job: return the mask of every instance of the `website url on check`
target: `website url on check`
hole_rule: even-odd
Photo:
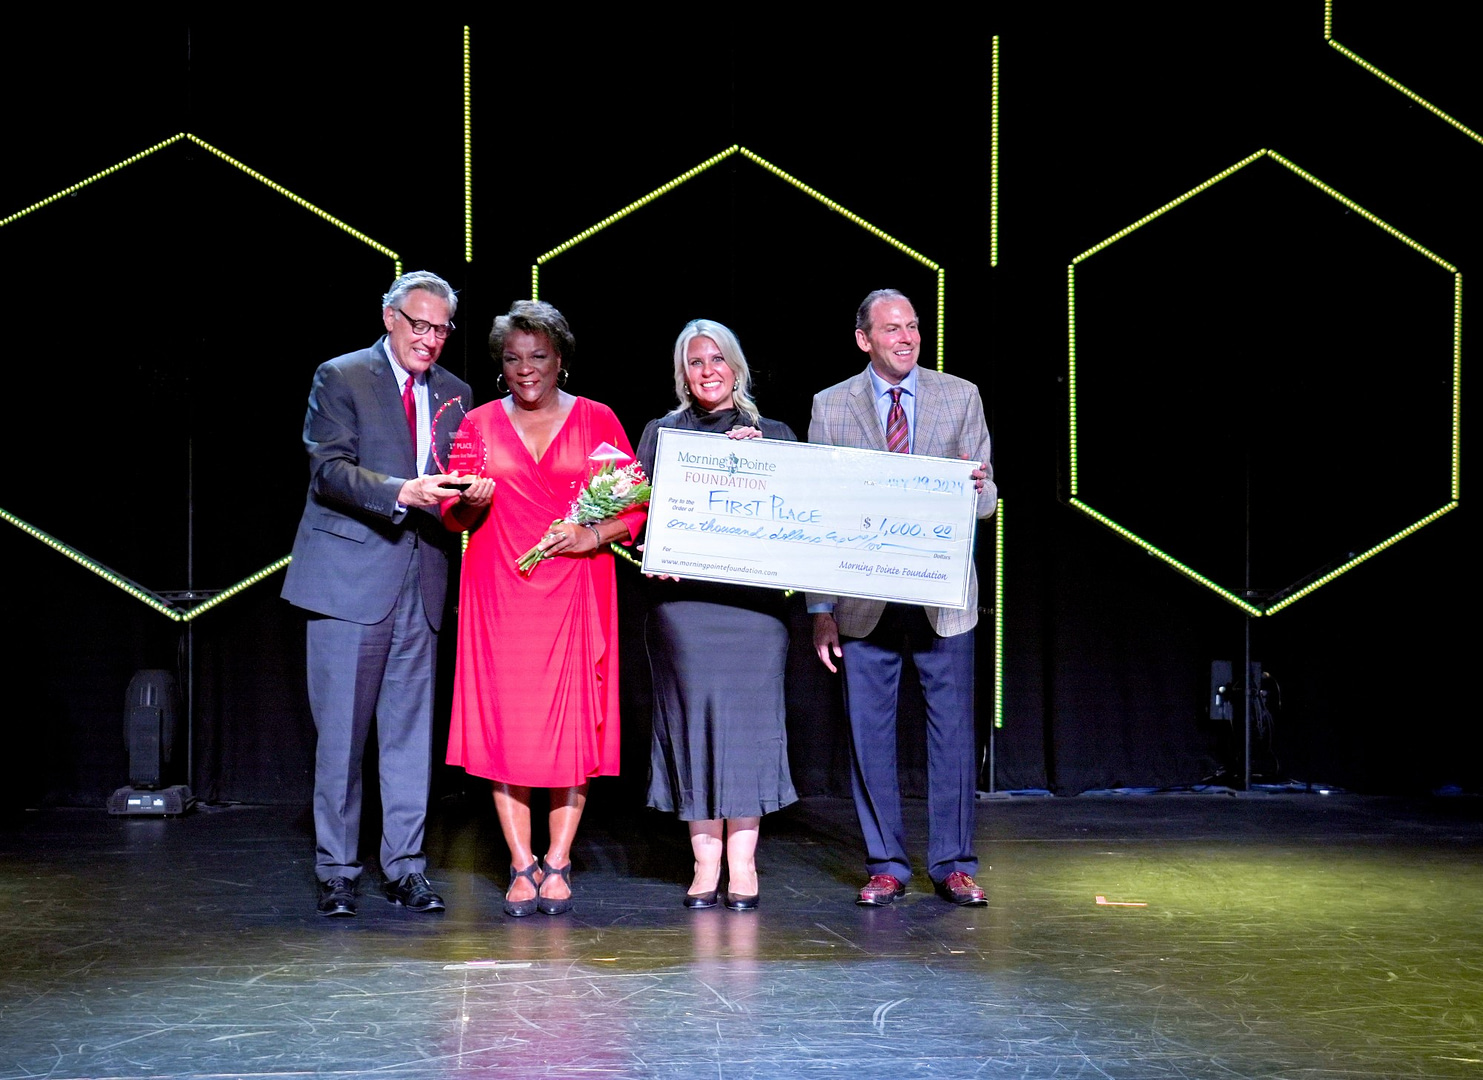
[[[680,560],[675,565],[685,569],[742,574],[748,574],[753,576],[772,577],[777,576],[777,570],[756,570],[752,568],[714,562],[707,562]]]

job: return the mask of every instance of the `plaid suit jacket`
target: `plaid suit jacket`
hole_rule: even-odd
[[[990,439],[978,387],[968,381],[927,368],[918,367],[913,452],[927,456],[954,458],[964,456],[983,463],[989,476],[978,498],[978,517],[992,516],[997,501],[990,460]],[[866,449],[887,450],[886,437],[873,401],[873,387],[867,370],[818,394],[814,397],[808,442]],[[864,638],[873,630],[885,608],[885,602],[808,593],[808,603],[833,602],[840,633],[845,637]],[[974,628],[978,617],[978,587],[975,567],[970,566],[968,605],[963,611],[928,606],[923,610],[937,635],[950,638]]]

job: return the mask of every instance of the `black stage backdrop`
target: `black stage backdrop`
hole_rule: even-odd
[[[136,668],[162,667],[193,674],[193,782],[206,799],[307,803],[314,737],[303,690],[302,621],[278,599],[279,573],[186,624],[173,622],[18,528],[21,520],[150,590],[223,589],[288,553],[307,476],[298,432],[315,365],[375,340],[391,259],[193,141],[180,140],[25,214],[26,209],[183,131],[463,290],[446,362],[485,399],[496,392],[484,340],[492,316],[529,292],[536,257],[737,143],[945,268],[944,365],[983,389],[1005,507],[1003,724],[983,786],[1076,792],[1110,786],[1195,784],[1238,762],[1231,725],[1207,719],[1210,661],[1242,656],[1245,615],[1069,505],[1067,266],[1079,255],[1256,152],[1270,149],[1464,273],[1483,263],[1483,144],[1327,43],[1322,0],[1237,5],[1125,4],[1093,17],[985,4],[971,22],[920,9],[845,23],[758,11],[736,19],[593,23],[525,13],[470,23],[472,260],[465,260],[464,24],[402,12],[380,22],[66,23],[16,35],[5,70],[7,167],[0,171],[0,262],[9,381],[0,552],[6,570],[12,805],[95,804],[127,778],[121,723],[124,689]],[[1271,594],[1369,548],[1451,501],[1454,276],[1451,272],[1267,155],[1076,266],[1079,498],[1228,590]],[[739,331],[765,411],[806,432],[811,395],[864,366],[850,332],[855,303],[886,284],[912,294],[937,349],[935,273],[753,162],[736,154],[542,266],[539,292],[567,312],[579,339],[570,389],[612,404],[632,436],[671,405],[669,347],[687,318],[716,317]],[[1275,713],[1256,748],[1261,775],[1381,791],[1480,785],[1476,723],[1465,718],[1463,621],[1476,604],[1462,507],[1250,629]],[[1475,131],[1483,130],[1483,89],[1448,5],[1372,6],[1335,2],[1332,38]],[[809,655],[799,616],[790,673],[790,744],[801,791],[841,793],[848,782],[838,688]],[[624,797],[641,798],[647,761],[648,675],[640,634],[649,584],[623,570]],[[987,736],[994,698],[993,525],[981,529],[980,727]],[[990,259],[993,38],[1000,49],[997,266]],[[466,782],[442,769],[444,793]]]

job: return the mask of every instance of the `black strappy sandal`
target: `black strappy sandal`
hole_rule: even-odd
[[[513,864],[510,869],[510,888],[512,888],[517,880],[523,877],[530,881],[537,895],[527,899],[513,901],[508,898],[508,889],[504,900],[503,907],[506,914],[515,917],[524,917],[535,913],[539,906],[539,887],[535,875],[541,864],[534,862],[523,870],[517,871]]]
[[[548,915],[555,915],[567,912],[572,908],[572,896],[560,899],[552,899],[539,895],[539,890],[535,905],[539,911]],[[554,868],[548,865],[543,858],[540,864],[544,876],[543,882],[552,877],[560,877],[571,889],[571,862],[561,868]]]

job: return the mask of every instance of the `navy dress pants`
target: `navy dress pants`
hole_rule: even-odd
[[[911,863],[906,850],[897,765],[896,715],[902,664],[908,655],[916,665],[926,705],[929,823],[927,870],[932,880],[939,883],[955,870],[975,874],[978,860],[972,855],[977,767],[974,710],[974,631],[945,638],[935,635],[921,607],[890,604],[869,637],[843,640],[845,702],[852,733],[852,790],[865,843],[869,874],[890,874],[905,882],[911,878]]]

